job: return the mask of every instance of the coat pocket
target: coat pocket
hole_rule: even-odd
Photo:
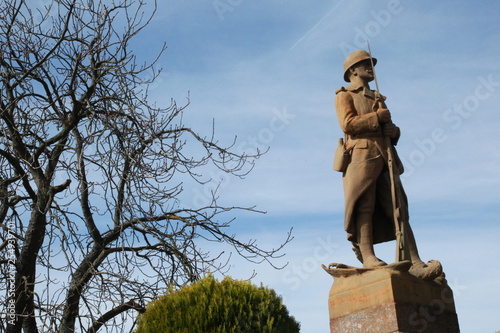
[[[374,160],[382,156],[380,151],[378,149],[374,144],[370,143],[368,139],[358,139],[358,141],[354,147],[350,157],[350,163],[355,164],[366,163],[372,160]]]

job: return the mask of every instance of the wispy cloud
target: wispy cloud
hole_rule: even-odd
[[[331,14],[341,6],[345,1],[346,0],[340,0],[313,26],[302,36],[298,39],[290,49],[291,50],[292,50],[296,47],[304,40],[310,36],[323,22],[329,18],[330,18]]]

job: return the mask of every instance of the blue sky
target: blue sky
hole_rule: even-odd
[[[423,260],[438,259],[443,263],[448,280],[455,293],[455,300],[462,333],[492,333],[500,329],[499,303],[500,277],[498,239],[500,232],[499,128],[500,82],[499,60],[500,48],[500,2],[490,0],[478,2],[452,1],[429,2],[384,0],[380,1],[315,0],[305,1],[194,0],[190,1],[173,0],[160,3],[157,15],[136,46],[140,57],[148,58],[165,41],[169,47],[159,63],[164,70],[152,92],[152,99],[167,106],[172,98],[182,105],[189,94],[191,103],[185,113],[185,122],[201,132],[210,133],[214,118],[217,137],[229,144],[237,134],[239,150],[243,151],[258,147],[270,147],[269,152],[258,161],[252,173],[242,180],[221,178],[214,170],[209,172],[221,182],[220,201],[229,205],[256,206],[266,215],[238,214],[233,230],[242,238],[257,238],[264,247],[273,247],[285,238],[286,231],[293,226],[295,239],[285,250],[286,256],[279,263],[290,262],[284,270],[276,271],[266,265],[252,265],[236,258],[229,274],[235,278],[247,278],[254,269],[258,274],[254,282],[268,285],[281,293],[289,310],[301,322],[303,333],[328,332],[327,299],[332,280],[319,266],[333,262],[358,265],[343,232],[343,194],[340,175],[331,169],[333,154],[340,133],[333,104],[335,90],[345,84],[342,79],[342,63],[348,52],[364,47],[368,37],[374,55],[379,61],[376,68],[381,91],[402,134],[398,149],[407,170],[402,179],[409,198],[411,220]],[[213,183],[206,188],[185,188],[186,200],[204,201],[204,193]],[[379,256],[389,262],[394,258],[394,243],[376,247]]]

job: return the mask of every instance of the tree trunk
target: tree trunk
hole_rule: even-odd
[[[16,314],[21,314],[16,319],[16,323],[14,326],[10,325],[7,328],[7,333],[20,333],[22,328],[25,333],[34,333],[38,332],[34,311],[34,292],[36,273],[36,266],[37,256],[45,238],[47,221],[46,218],[46,210],[50,205],[49,186],[41,186],[38,196],[38,201],[34,203],[29,225],[26,234],[24,243],[17,263],[16,282]]]

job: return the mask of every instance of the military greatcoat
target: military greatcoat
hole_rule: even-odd
[[[396,137],[392,139],[392,144],[388,148],[375,109],[377,92],[365,88],[361,85],[352,84],[337,90],[335,102],[336,110],[340,126],[345,135],[346,149],[352,148],[350,162],[346,170],[343,174],[343,181],[345,200],[345,214],[344,227],[351,242],[358,243],[356,232],[356,206],[360,198],[369,188],[376,187],[376,198],[372,216],[373,218],[374,244],[396,239],[395,234],[390,177],[387,165],[388,154],[387,149],[392,149],[393,155],[395,172],[402,173],[403,169],[400,161],[393,146],[399,138],[399,129]],[[407,218],[407,200],[400,182],[398,184],[402,200],[399,205],[404,216],[403,218]],[[386,97],[379,96],[383,101]]]

